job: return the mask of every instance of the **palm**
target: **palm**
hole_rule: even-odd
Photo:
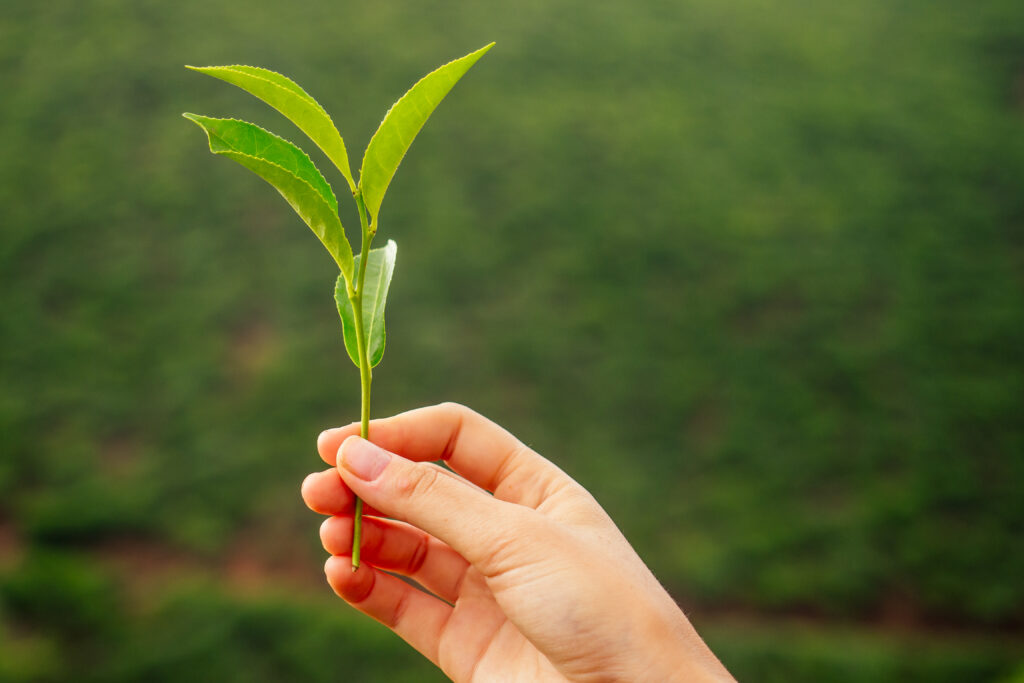
[[[320,529],[325,548],[339,556],[328,559],[327,573],[336,591],[349,602],[388,626],[434,662],[455,681],[537,680],[566,680],[552,663],[516,625],[515,620],[527,614],[545,614],[543,625],[533,624],[533,630],[547,631],[551,613],[557,613],[558,591],[548,589],[564,584],[555,576],[560,570],[548,566],[541,554],[535,563],[518,564],[514,574],[492,569],[486,577],[446,543],[406,523],[373,515],[363,518],[363,565],[353,574],[344,553],[351,547],[351,517],[343,516],[331,517]],[[537,506],[536,511],[554,521],[572,523],[578,529],[586,529],[575,508],[556,493]],[[565,647],[580,655],[574,644],[547,634],[530,633],[543,636],[546,643]],[[409,577],[427,589],[433,596],[418,590],[379,569]],[[492,556],[490,564],[501,560]]]
[[[464,579],[451,615],[439,637],[438,664],[454,681],[520,680],[525,681],[564,680],[545,656],[540,653],[509,620],[496,601],[484,578],[475,569],[470,569]]]

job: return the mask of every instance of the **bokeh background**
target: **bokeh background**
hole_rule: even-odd
[[[413,146],[385,200],[381,232],[401,245],[388,311],[389,348],[375,376],[376,416],[449,399],[466,403],[508,427],[592,489],[735,675],[750,681],[1020,681],[1024,674],[1024,5],[1017,0],[663,1],[522,0],[514,3],[4,0],[0,19],[0,680],[425,681],[441,677],[394,636],[335,600],[322,578],[317,517],[302,507],[297,489],[304,474],[322,467],[313,447],[319,429],[356,419],[359,378],[345,355],[331,293],[336,272],[330,257],[274,191],[242,168],[213,156],[183,111],[250,119],[302,145],[338,189],[344,183],[302,133],[255,98],[181,66],[248,62],[290,74],[332,113],[356,160],[390,103],[429,69],[493,40],[498,43],[442,104]]]

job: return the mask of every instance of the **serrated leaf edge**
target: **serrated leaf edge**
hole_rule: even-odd
[[[363,159],[360,166],[360,175],[359,186],[361,187],[363,172],[366,161],[366,153],[371,147],[374,141],[381,132],[383,124],[396,106],[401,103],[404,98],[422,82],[437,72],[447,67],[453,63],[459,61],[476,52],[484,52],[477,58],[483,57],[489,49],[495,45],[494,40],[492,42],[479,49],[451,60],[430,71],[419,79],[400,97],[391,105],[378,125],[377,129],[364,150]],[[406,151],[399,159],[399,165],[408,151],[408,145]],[[370,217],[376,222],[376,216]]]
[[[211,69],[221,69],[259,80],[276,88],[298,95],[309,104],[316,108],[319,113],[323,114],[338,136],[347,161],[348,155],[344,140],[333,119],[323,106],[297,83],[292,79],[283,74],[264,67],[237,64],[235,65],[198,67],[186,65],[188,69],[207,75],[203,71]],[[297,89],[298,93],[262,76],[243,71],[239,68],[256,69],[272,73],[290,82]],[[354,191],[356,185],[351,173],[351,168],[343,168],[330,159]]]
[[[351,260],[351,246],[345,233],[344,228],[338,215],[336,200],[334,206],[324,198],[320,191],[306,180],[296,175],[288,169],[272,161],[243,152],[237,151],[233,149],[229,152],[215,152],[210,144],[210,152],[219,155],[229,154],[249,158],[279,169],[301,183],[313,190],[314,194],[322,199],[333,212],[334,217],[338,220],[338,225],[341,230],[343,240],[348,244],[348,250]],[[351,262],[347,263],[350,271],[346,273],[345,265],[338,261],[335,255],[331,254],[341,271],[341,277],[344,277],[347,281],[353,276],[353,266]],[[249,124],[272,135],[286,142],[290,142],[285,139],[261,128],[255,124],[243,120],[232,118],[227,119],[218,119]],[[190,114],[186,113],[182,116],[193,121],[197,125],[207,134],[208,142],[211,137],[211,132],[188,115]],[[295,147],[305,155],[304,151],[296,145]],[[330,189],[330,184],[325,181]],[[214,117],[204,117],[208,119]],[[331,189],[333,196],[333,189]]]
[[[290,145],[299,151],[310,163],[324,181],[330,192],[330,197],[324,197],[321,191],[306,180],[298,176],[293,172],[277,163],[237,150],[225,141],[225,146],[230,147],[233,153],[261,161],[280,168],[311,188],[317,195],[322,197],[335,214],[338,215],[338,201],[332,187],[306,152],[296,144],[256,124],[236,118],[217,118],[204,116],[204,118],[221,121],[228,121],[245,124],[256,128],[269,135]],[[208,141],[212,142],[212,133],[198,122],[191,118],[191,116],[203,116],[188,113],[182,115],[197,124],[208,135]],[[210,149],[211,153],[220,154],[212,149],[212,143]],[[217,136],[220,141],[224,138]]]
[[[345,285],[342,287],[343,278],[340,274],[336,282],[334,294],[336,306],[342,327],[343,345],[349,358],[357,368],[360,366],[356,351],[350,348],[345,336],[348,330],[345,323],[345,314],[342,308],[347,304],[351,307],[351,302],[348,297],[348,293],[347,289],[349,284],[345,279]],[[354,324],[351,333],[355,335]]]
[[[243,71],[240,69],[256,69],[268,72],[281,77],[292,83],[297,89],[300,96],[315,107],[329,119],[332,119],[326,111],[313,97],[291,78],[279,72],[254,65],[235,64],[229,65],[197,67],[189,65],[185,65],[188,69],[202,73],[207,70],[220,69],[231,71],[261,80],[283,90],[289,89],[262,76]],[[335,123],[331,120],[332,125]]]

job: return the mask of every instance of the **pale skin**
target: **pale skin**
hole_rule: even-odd
[[[330,556],[325,566],[327,580],[337,594],[356,609],[386,625],[455,681],[734,681],[595,499],[569,476],[493,422],[458,404],[441,404],[370,422],[369,441],[359,438],[359,423],[322,432],[317,451],[332,468],[309,475],[302,484],[302,496],[310,509],[329,516],[319,529],[322,542]],[[361,565],[354,573],[351,564],[354,493],[365,501]],[[428,590],[428,595],[382,570],[410,577]],[[451,472],[433,463],[444,460]]]

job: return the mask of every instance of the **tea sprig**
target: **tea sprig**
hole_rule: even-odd
[[[352,176],[345,144],[331,117],[317,101],[291,79],[270,70],[242,65],[188,68],[236,85],[279,111],[308,136],[338,169],[349,186],[360,218],[361,250],[355,257],[342,225],[334,190],[309,157],[298,146],[251,123],[235,119],[219,119],[188,113],[183,114],[206,132],[211,152],[234,160],[273,185],[326,247],[340,269],[334,290],[347,353],[360,372],[361,396],[361,436],[368,439],[372,370],[382,359],[385,343],[384,309],[398,249],[392,239],[383,248],[370,248],[378,229],[380,208],[387,188],[412,142],[439,103],[468,70],[495,44],[491,44],[442,66],[423,77],[390,108],[364,151],[358,183]],[[360,565],[362,500],[355,500],[352,558],[353,572]]]

